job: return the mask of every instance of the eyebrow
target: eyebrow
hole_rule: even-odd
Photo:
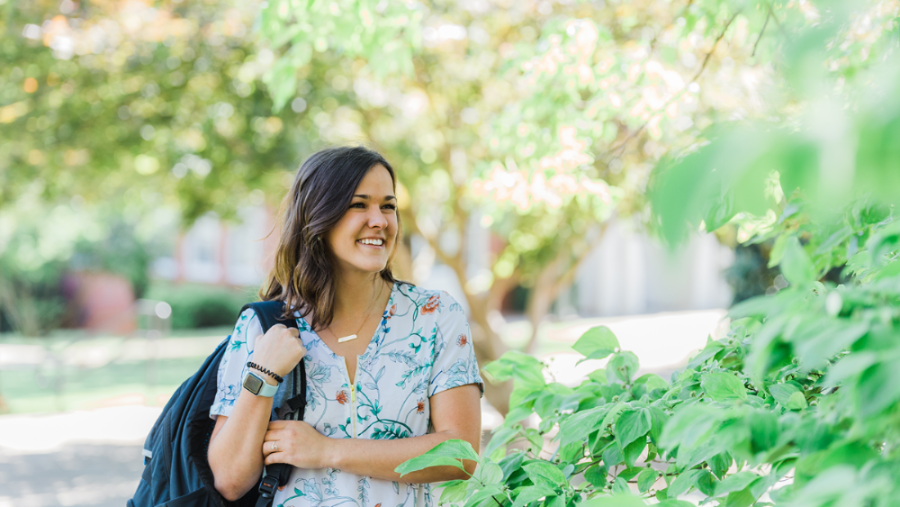
[[[368,200],[372,198],[372,196],[365,194],[356,194],[352,197]],[[392,200],[396,200],[396,197],[392,195],[387,195],[389,196],[385,196],[384,200],[387,201]]]

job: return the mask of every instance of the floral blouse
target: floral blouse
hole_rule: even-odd
[[[427,398],[444,390],[469,384],[483,385],[474,353],[469,326],[462,307],[446,292],[421,289],[407,283],[399,282],[394,285],[380,325],[363,355],[359,355],[355,381],[351,381],[344,358],[331,351],[303,318],[296,314],[301,339],[308,352],[304,359],[307,376],[307,401],[304,420],[324,435],[333,438],[395,439],[425,435],[431,430],[430,409]],[[306,469],[294,468],[288,486],[276,494],[274,505],[280,507],[338,506],[359,507],[429,507],[433,505],[430,484],[410,484],[381,480],[332,469]],[[253,310],[247,310],[240,317],[231,336],[231,345],[220,363],[217,395],[210,411],[212,417],[219,415],[229,416],[239,395],[247,362],[252,360],[255,338],[263,333]],[[278,392],[274,402],[278,404],[282,395]]]

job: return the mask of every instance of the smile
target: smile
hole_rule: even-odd
[[[381,239],[364,239],[360,240],[357,240],[357,244],[358,243],[369,246],[382,247],[384,243],[385,242]]]

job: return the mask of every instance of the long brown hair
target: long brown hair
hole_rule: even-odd
[[[273,266],[266,282],[258,293],[262,301],[277,300],[285,302],[285,317],[289,318],[295,310],[306,316],[314,330],[329,326],[334,316],[334,257],[325,239],[326,233],[334,227],[348,209],[356,189],[369,170],[380,163],[390,174],[396,192],[396,179],[394,170],[381,154],[363,147],[338,147],[322,150],[312,155],[301,165],[290,190],[283,201],[280,213],[280,235]],[[386,267],[379,273],[382,279],[391,283],[396,282],[390,267],[401,237],[399,213],[397,219],[398,228],[397,237]]]

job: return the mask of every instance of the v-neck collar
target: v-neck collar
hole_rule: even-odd
[[[365,351],[362,355],[357,355],[357,374],[363,360],[369,357],[374,345],[377,346],[380,336],[384,332],[385,326],[385,317],[390,310],[395,299],[395,294],[399,284],[395,281],[391,287],[388,301],[383,312],[377,328],[370,338]],[[311,333],[332,356],[343,359],[345,357],[336,354],[303,317],[297,317],[298,325],[301,329],[306,329],[308,333]]]

